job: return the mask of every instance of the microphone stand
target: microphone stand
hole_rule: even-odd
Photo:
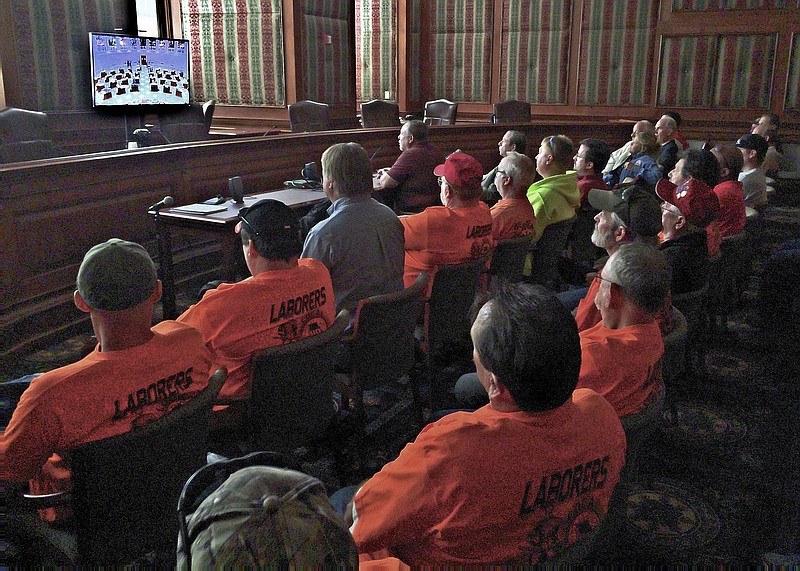
[[[171,245],[171,235],[169,229],[161,222],[160,215],[161,204],[156,204],[152,209],[156,232],[159,261],[159,274],[162,284],[162,307],[163,319],[176,319],[177,315],[174,285],[172,252]]]

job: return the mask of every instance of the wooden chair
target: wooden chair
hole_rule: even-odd
[[[414,329],[421,314],[428,283],[428,274],[423,272],[412,286],[401,291],[371,297],[360,301],[357,307],[352,332],[341,339],[349,353],[351,368],[350,390],[357,414],[363,415],[363,390],[401,377],[411,372],[415,363],[415,346]],[[417,380],[412,377],[411,384],[418,420],[423,421]]]
[[[543,285],[555,291],[560,289],[561,280],[558,271],[558,261],[566,246],[567,241],[576,220],[576,216],[572,218],[547,226],[542,234],[531,250],[531,275],[529,280],[533,283]]]
[[[390,101],[381,100],[377,100],[361,103],[361,123],[364,128],[391,127],[395,127],[400,126],[399,113],[399,108],[398,104]]]
[[[73,512],[74,534],[65,534],[41,523],[33,530],[58,542],[65,559],[73,563],[92,564],[131,563],[154,551],[166,561],[174,561],[174,548],[178,525],[175,507],[186,479],[206,462],[206,439],[211,408],[226,377],[226,369],[219,369],[210,377],[208,387],[185,404],[153,422],[124,434],[76,446],[66,453],[70,463],[72,490],[43,496],[25,495],[19,504],[20,509],[32,510],[59,505],[70,505]]]
[[[525,236],[498,241],[492,254],[488,273],[492,284],[497,280],[502,280],[508,283],[518,283],[526,280],[523,274],[525,260],[532,246],[532,241],[530,236]]]
[[[330,129],[330,106],[325,103],[320,103],[308,100],[304,100],[288,105],[289,116],[291,129],[293,133],[322,131]]]
[[[426,102],[425,107],[423,122],[428,125],[447,125],[454,124],[456,120],[458,108],[458,104],[445,99],[430,101]]]
[[[431,401],[434,408],[440,407],[444,402],[443,387],[434,377],[438,367],[446,365],[461,358],[467,358],[471,353],[472,345],[470,337],[471,320],[470,314],[480,282],[481,275],[486,266],[487,256],[464,262],[465,263],[438,266],[431,284],[425,307],[422,336],[420,347],[425,356],[426,373],[430,384]]]
[[[500,102],[494,103],[493,108],[493,113],[491,117],[491,123],[521,122],[530,122],[531,118],[531,105],[527,102],[512,99]]]
[[[350,321],[350,313],[343,309],[325,331],[293,343],[265,349],[254,355],[252,394],[248,402],[244,431],[249,440],[242,443],[245,451],[268,450],[289,454],[297,448],[314,442],[322,437],[335,413],[333,394],[336,385],[335,366],[341,338]]]

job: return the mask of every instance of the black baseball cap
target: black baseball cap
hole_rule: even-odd
[[[292,209],[282,202],[271,199],[262,199],[251,206],[240,209],[238,214],[240,221],[235,228],[236,233],[240,232],[243,227],[251,237],[263,238],[267,240],[284,239],[298,240],[300,229],[298,218]]]

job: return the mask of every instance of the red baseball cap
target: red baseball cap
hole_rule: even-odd
[[[704,227],[716,219],[720,208],[718,198],[711,188],[702,181],[693,178],[678,186],[666,179],[660,180],[656,186],[656,194],[663,200],[677,207],[682,215],[692,224],[698,227]]]
[[[450,184],[460,189],[468,190],[480,187],[483,176],[483,169],[478,160],[467,154],[459,152],[454,152],[446,158],[445,163],[439,165],[434,168],[434,174],[438,176],[444,176]]]

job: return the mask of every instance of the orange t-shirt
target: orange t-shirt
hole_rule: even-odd
[[[654,394],[658,394],[663,387],[660,370],[656,365],[664,352],[664,348],[659,324],[654,320],[648,323],[616,329],[606,328],[602,322],[580,333],[582,356],[580,375],[578,386],[592,389],[605,397],[620,417],[641,412]]]
[[[519,562],[533,565],[564,549],[598,524],[605,514],[625,458],[625,435],[617,415],[607,401],[593,391],[579,388],[566,403],[556,409],[539,413],[500,412],[488,405],[472,413],[456,412],[428,425],[397,457],[363,485],[354,497],[355,521],[352,532],[360,554],[386,551],[410,566],[443,563]]]
[[[186,310],[177,320],[198,328],[219,365],[228,368],[228,376],[219,396],[231,398],[246,398],[251,392],[252,369],[251,358],[254,352],[261,349],[294,342],[324,331],[334,321],[336,313],[331,277],[327,268],[319,261],[308,258],[299,259],[298,267],[287,270],[267,271],[234,284],[222,284],[214,290],[209,290],[199,302]]]
[[[48,372],[33,380],[22,396],[3,437],[3,479],[11,481],[29,481],[32,493],[43,494],[69,490],[70,472],[68,464],[60,455],[64,451],[81,444],[122,434],[162,416],[207,387],[209,375],[217,368],[200,335],[194,328],[171,321],[164,321],[153,327],[154,337],[146,343],[126,350],[102,352],[97,349],[79,362]],[[55,510],[48,510],[44,517],[52,522],[56,517]]]
[[[525,236],[533,234],[535,227],[535,215],[530,202],[526,197],[516,199],[502,199],[493,206],[490,211],[493,223],[493,236],[496,241]]]
[[[488,206],[479,200],[477,204],[457,209],[435,206],[429,207],[421,213],[401,218],[404,227],[405,245],[405,258],[404,279],[405,287],[410,287],[421,272],[427,272],[432,275],[435,267],[444,264],[456,264],[480,257],[492,251],[494,244],[492,233],[492,219]]]

